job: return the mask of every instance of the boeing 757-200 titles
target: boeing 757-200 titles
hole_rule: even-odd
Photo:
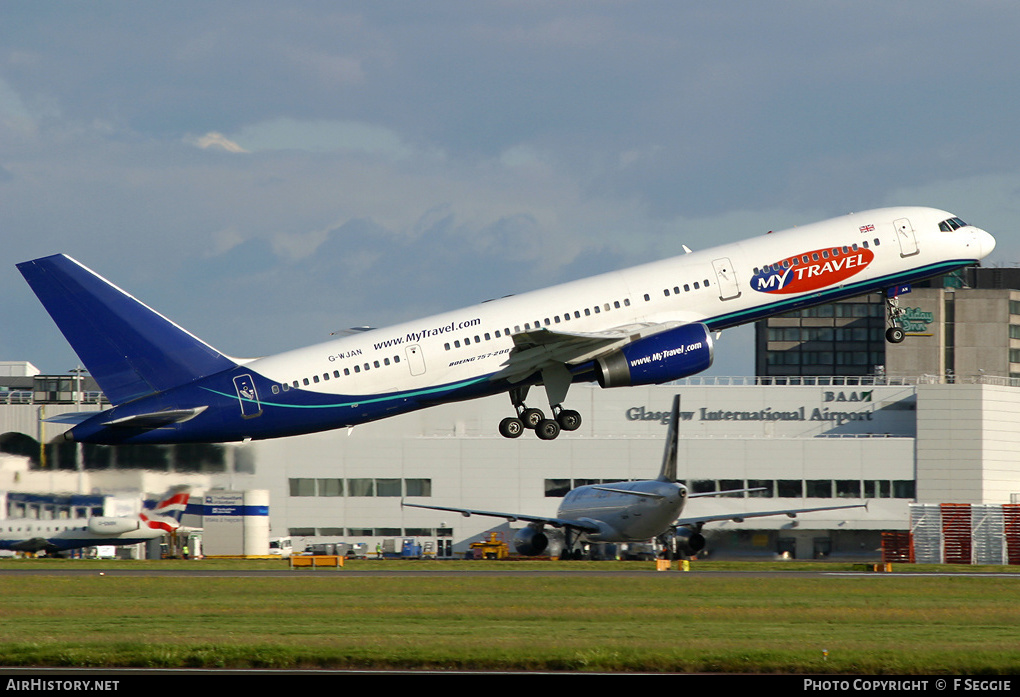
[[[741,522],[748,518],[782,515],[794,517],[802,513],[866,507],[862,504],[749,512],[680,518],[688,498],[718,496],[754,491],[759,489],[743,489],[690,494],[685,485],[677,482],[677,443],[680,399],[678,394],[674,399],[661,469],[657,479],[579,486],[565,495],[555,517],[549,517],[407,503],[402,506],[460,513],[465,516],[478,515],[504,518],[510,521],[524,521],[529,524],[515,533],[513,543],[518,553],[529,556],[547,555],[554,545],[546,528],[550,527],[564,532],[562,556],[580,558],[580,550],[576,545],[581,542],[598,543],[640,542],[655,538],[674,553],[691,556],[702,550],[706,544],[701,529],[708,522],[730,520]]]
[[[572,381],[597,381],[602,388],[663,383],[705,371],[713,360],[713,335],[724,329],[788,311],[876,291],[885,291],[892,318],[897,315],[896,297],[913,282],[978,262],[995,248],[992,236],[949,213],[931,208],[903,207],[865,211],[501,299],[382,329],[359,328],[320,344],[258,359],[231,359],[69,257],[60,254],[22,263],[17,266],[114,407],[65,417],[73,426],[64,436],[70,440],[105,444],[239,441],[297,435],[359,424],[443,403],[508,392],[515,412],[499,423],[500,434],[512,438],[531,428],[544,440],[579,427],[582,415],[563,406]],[[525,403],[530,386],[543,385],[552,417]],[[903,331],[891,321],[888,340],[902,341]]]

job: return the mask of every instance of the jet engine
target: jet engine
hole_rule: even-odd
[[[561,531],[549,529],[544,529],[542,525],[532,524],[518,531],[513,538],[514,549],[520,554],[526,556],[540,556],[559,557],[564,547],[564,539]]]
[[[674,537],[677,552],[685,556],[692,556],[704,549],[706,542],[705,538],[701,533],[690,528],[680,527],[675,530]]]
[[[108,517],[93,517],[88,520],[88,529],[90,533],[111,535],[120,534],[134,531],[140,528],[140,521],[136,519]]]
[[[640,339],[595,361],[596,379],[601,387],[637,386],[662,383],[699,373],[711,366],[713,359],[713,344],[708,327],[700,322],[681,326]]]
[[[543,554],[549,546],[549,541],[548,537],[542,528],[531,525],[528,526],[518,531],[513,538],[513,544],[516,551],[520,554],[527,556],[538,556]]]

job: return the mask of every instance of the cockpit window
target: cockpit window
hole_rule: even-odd
[[[961,227],[967,226],[965,222],[958,218],[954,217],[944,221],[939,224],[939,229],[944,232],[951,232]]]

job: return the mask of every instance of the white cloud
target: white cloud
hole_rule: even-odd
[[[21,133],[33,133],[36,129],[35,121],[20,96],[7,82],[0,78],[0,123],[4,128]]]
[[[245,145],[250,151],[285,150],[298,150],[312,152],[357,152],[397,159],[407,158],[415,152],[403,140],[399,134],[385,127],[363,122],[351,121],[313,120],[309,121],[290,118],[278,118],[244,127],[234,135],[234,140]]]
[[[208,236],[211,243],[211,248],[203,255],[207,258],[214,257],[226,253],[245,241],[244,237],[234,225],[229,227],[219,230]]]
[[[186,140],[202,149],[221,149],[233,153],[247,153],[248,151],[219,132],[209,132],[203,136],[195,138],[190,138]]]

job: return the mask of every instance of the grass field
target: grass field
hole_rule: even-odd
[[[362,576],[346,572],[358,569],[484,569],[480,562],[353,562],[346,569],[251,577],[163,575],[150,577],[118,575],[120,569],[171,568],[286,568],[279,562],[3,562],[0,568],[95,569],[95,575],[0,575],[0,665],[52,666],[457,668],[774,673],[933,674],[1020,674],[1020,575],[889,576],[885,575],[802,577],[780,571],[764,576],[701,574],[706,569],[763,569],[763,565],[698,564],[695,571],[602,576],[526,573],[540,569],[650,569],[650,564],[526,562],[496,566],[523,572],[497,576],[451,575]]]

